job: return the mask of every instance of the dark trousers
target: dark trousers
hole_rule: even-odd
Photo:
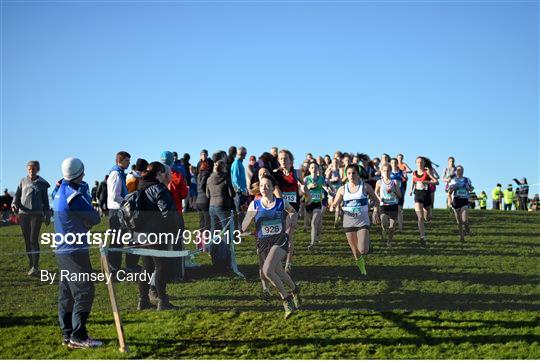
[[[159,257],[143,256],[142,261],[144,270],[149,274],[155,273],[154,278],[155,282],[155,286],[158,296],[158,298],[162,300],[166,298],[166,280],[167,264],[168,258]],[[148,299],[148,294],[150,287],[147,281],[145,282],[139,282],[139,297],[142,299]]]
[[[79,253],[77,254],[58,254],[56,256],[59,268],[58,276],[60,276],[58,302],[58,314],[60,327],[64,337],[80,342],[88,338],[86,327],[86,323],[91,310],[94,298],[94,284],[90,281],[69,281],[61,278],[62,270],[67,271],[72,274],[88,274],[92,273],[90,258],[88,253]]]
[[[169,266],[169,280],[176,282],[180,281],[184,279],[184,257],[177,258],[167,258],[166,261]],[[184,247],[183,246],[183,240],[181,236],[180,239],[177,239],[175,244],[171,245],[169,248],[176,251],[182,251]],[[183,215],[179,213],[179,219],[180,235],[182,236],[183,231],[185,226],[184,223]]]
[[[520,206],[520,210],[528,210],[527,205],[528,197],[521,197],[521,196],[519,197],[520,203],[519,201]]]
[[[232,236],[228,231],[228,235],[222,234],[219,242],[215,240],[217,244],[211,243],[211,254],[213,267],[218,270],[223,271],[229,268],[230,262],[230,251],[229,246],[230,242],[229,237]],[[211,240],[217,235],[218,231],[222,230],[226,225],[231,214],[230,210],[222,206],[210,206],[209,211],[211,226]]]
[[[504,208],[505,212],[507,210],[511,210],[512,208],[512,203],[507,204],[507,203],[504,204]]]
[[[211,226],[210,221],[209,208],[208,204],[202,204],[198,203],[196,204],[197,208],[199,217],[199,227],[201,231],[201,233],[205,230],[210,230]]]
[[[500,210],[500,201],[493,200],[492,204],[492,208],[498,210]]]
[[[115,273],[121,268],[122,258],[122,252],[108,252],[108,260],[110,268],[111,273]],[[112,230],[121,230],[120,222],[118,216],[118,210],[109,210],[109,228]],[[131,254],[126,254],[125,264],[127,269],[131,270],[135,270],[138,268],[139,256]],[[110,244],[110,248],[121,248],[124,246],[119,242],[114,242],[116,243]]]
[[[39,214],[20,214],[20,224],[25,242],[26,250],[29,261],[30,268],[34,267],[38,269],[39,263],[39,253],[40,249],[39,242],[40,230],[43,220],[43,215]]]

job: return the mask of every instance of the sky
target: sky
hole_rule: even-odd
[[[539,2],[533,1],[261,1],[1,1],[1,122],[0,187],[14,192],[29,160],[40,160],[41,175],[52,184],[61,177],[61,160],[73,156],[84,160],[87,182],[100,181],[113,165],[116,152],[126,150],[136,159],[158,160],[162,150],[189,152],[195,162],[202,147],[212,152],[232,146],[246,145],[249,154],[259,155],[273,146],[292,150],[298,167],[306,152],[317,155],[332,154],[336,150],[367,153],[373,156],[402,153],[411,167],[418,154],[432,158],[441,176],[449,155],[454,156],[477,189],[490,192],[496,183],[509,184],[514,177],[526,177],[531,184],[540,183],[539,154]],[[436,207],[444,204],[444,191],[436,195]],[[540,192],[535,184],[530,193]],[[405,205],[413,206],[409,197]]]

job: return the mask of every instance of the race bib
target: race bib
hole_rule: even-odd
[[[398,203],[397,199],[394,194],[387,194],[382,198],[382,202],[385,204],[389,205],[393,204],[397,204]]]
[[[427,185],[426,185],[422,182],[421,181],[417,181],[416,184],[416,189],[419,190],[427,190]]]
[[[273,220],[266,220],[262,221],[261,229],[263,237],[264,236],[268,236],[277,235],[282,233],[282,223],[280,219],[275,219]]]
[[[455,193],[456,193],[456,197],[461,198],[468,198],[468,192],[466,188],[460,188],[458,189],[457,189]]]
[[[283,192],[283,199],[290,203],[296,203],[297,201],[297,196],[296,192]]]
[[[322,193],[320,192],[310,192],[311,198],[313,202],[317,202],[321,200],[322,196]]]

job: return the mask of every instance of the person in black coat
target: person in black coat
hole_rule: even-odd
[[[145,235],[152,233],[158,234],[163,233],[170,233],[176,235],[180,226],[179,216],[171,194],[167,187],[170,181],[170,174],[162,163],[157,161],[149,164],[139,183],[138,189],[143,191],[140,195],[140,207],[141,219],[136,226],[135,231],[135,237],[140,241],[145,239]],[[177,309],[178,307],[170,303],[166,291],[167,274],[168,266],[167,258],[162,257],[142,256],[143,268],[149,274],[155,271],[155,290],[157,294],[157,310]],[[150,286],[147,282],[143,281],[139,283],[139,297],[138,310],[142,310],[154,307],[150,302]],[[167,250],[170,246],[162,238],[158,237],[162,241],[151,247],[155,249]],[[144,248],[150,248],[147,244]]]

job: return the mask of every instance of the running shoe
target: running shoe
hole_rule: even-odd
[[[288,262],[290,263],[287,263],[285,267],[285,270],[290,276],[292,272],[292,262]]]
[[[150,302],[155,303],[157,303],[158,299],[158,295],[157,291],[155,287],[151,286],[149,292],[148,297],[149,295]]]
[[[35,267],[30,267],[32,268],[28,271],[27,275],[29,276],[38,277],[40,273],[39,272]]]
[[[179,307],[170,303],[168,298],[166,295],[164,298],[160,299],[158,299],[157,308],[158,311],[171,310],[177,310],[180,308]]]
[[[360,257],[360,258],[356,260],[357,265],[362,275],[367,275],[366,267],[365,264],[365,260],[363,256]]]
[[[263,289],[262,293],[262,297],[263,301],[267,302],[268,304],[271,300],[271,295],[268,289]]]
[[[102,341],[95,340],[89,337],[85,340],[81,341],[76,341],[72,339],[70,341],[68,345],[69,349],[81,349],[94,348],[99,347],[103,345]]]
[[[295,311],[294,303],[293,302],[290,295],[285,300],[283,300],[283,305],[285,313],[284,314],[284,319],[286,320],[290,318]]]
[[[138,301],[137,310],[140,311],[148,309],[153,309],[154,307],[155,306],[151,303],[149,298],[143,298],[139,297]]]
[[[464,225],[464,235],[467,236],[471,236],[471,233],[469,225],[466,222]]]
[[[292,296],[294,305],[297,310],[300,309],[302,301],[300,295],[300,288],[297,284],[296,287],[294,291],[292,292]]]
[[[314,245],[313,244],[309,244],[307,247],[307,250],[310,251],[312,250]]]
[[[421,246],[423,247],[427,247],[427,240],[425,236],[424,237],[420,237],[420,241],[419,241]]]
[[[70,337],[66,336],[63,336],[62,345],[66,346],[69,345],[70,341]]]

